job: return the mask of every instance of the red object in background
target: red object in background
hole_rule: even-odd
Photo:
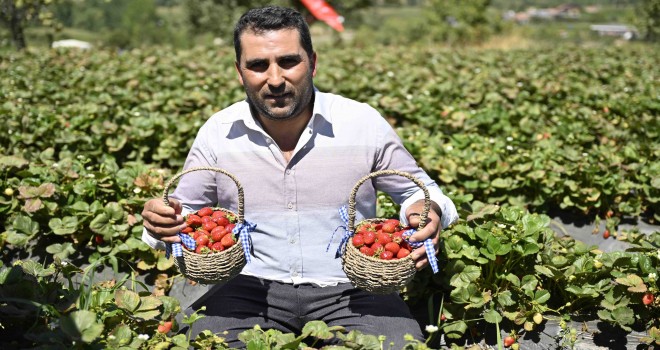
[[[330,26],[341,33],[344,29],[342,24],[343,18],[337,14],[337,13],[326,1],[322,0],[300,0],[303,4],[312,14],[316,18],[325,22]]]

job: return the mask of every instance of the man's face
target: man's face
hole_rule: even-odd
[[[308,107],[313,95],[313,78],[316,73],[316,55],[309,57],[301,45],[298,31],[294,29],[284,29],[256,34],[249,30],[241,34],[241,57],[236,67],[239,74],[239,80],[244,87],[248,100],[259,115],[272,120],[287,120],[298,116]]]

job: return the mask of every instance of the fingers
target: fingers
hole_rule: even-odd
[[[142,213],[144,227],[151,233],[153,237],[168,242],[176,242],[180,241],[176,234],[186,227],[181,211],[181,203],[174,199],[170,199],[170,206],[165,205],[163,201],[159,199],[151,199],[145,203]]]

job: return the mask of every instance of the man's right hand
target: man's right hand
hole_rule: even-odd
[[[152,199],[146,202],[142,211],[143,225],[153,237],[164,242],[172,243],[181,241],[177,234],[187,226],[182,215],[182,205],[177,199],[169,198],[169,206],[165,205],[162,199]]]

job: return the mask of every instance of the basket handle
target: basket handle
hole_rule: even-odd
[[[423,190],[424,196],[424,206],[420,218],[420,222],[417,230],[421,230],[426,224],[431,204],[429,192],[423,182],[411,174],[406,172],[395,170],[381,170],[379,171],[375,171],[360,179],[353,188],[349,197],[349,203],[348,214],[349,218],[348,227],[351,233],[355,231],[355,226],[354,228],[356,212],[355,208],[356,204],[355,200],[359,187],[368,180],[374,177],[386,175],[397,175],[405,177],[412,181]]]
[[[243,224],[244,220],[244,191],[242,186],[236,177],[230,173],[222,169],[213,167],[194,167],[183,171],[177,174],[168,181],[165,185],[163,192],[162,198],[165,205],[169,206],[169,202],[168,195],[169,189],[175,181],[184,175],[191,172],[204,170],[208,171],[212,171],[216,172],[221,173],[227,176],[236,184],[238,191],[238,198],[237,221],[239,224]]]

